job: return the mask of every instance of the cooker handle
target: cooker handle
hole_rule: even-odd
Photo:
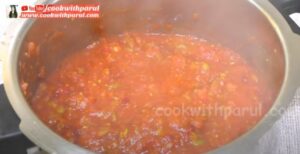
[[[270,1],[278,10],[283,16],[286,20],[290,26],[293,32],[300,35],[300,1],[298,0],[270,0]]]
[[[284,18],[286,21],[285,25],[280,20],[279,23],[282,27],[281,28],[285,30],[283,31],[286,35],[287,37],[285,38],[286,44],[289,51],[288,55],[288,60],[287,62],[289,67],[288,71],[291,73],[290,76],[295,86],[300,86],[300,66],[300,59],[299,61],[300,55],[300,45],[299,47],[300,41],[300,1],[298,0],[269,0],[269,1],[278,11]],[[285,28],[285,26],[283,25],[289,26],[291,28]]]

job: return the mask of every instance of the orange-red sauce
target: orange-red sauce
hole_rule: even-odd
[[[189,36],[141,34],[126,34],[118,36],[103,38],[98,42],[89,46],[84,50],[76,53],[66,58],[44,83],[40,84],[31,104],[36,113],[49,127],[69,141],[96,152],[115,153],[185,153],[206,152],[230,142],[256,124],[266,110],[265,104],[269,102],[268,91],[263,81],[251,66],[247,64],[243,58],[231,50]]]

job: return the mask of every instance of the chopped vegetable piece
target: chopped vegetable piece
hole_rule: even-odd
[[[60,106],[57,107],[57,111],[59,114],[63,114],[65,111],[64,107]]]
[[[121,138],[125,138],[128,134],[128,128],[124,129],[121,133],[120,131],[120,136]]]
[[[113,122],[117,121],[117,118],[116,113],[112,113],[112,120]]]
[[[80,68],[82,67],[78,68],[78,73],[80,74],[84,74],[85,72],[84,68]]]
[[[207,71],[209,70],[209,64],[204,62],[202,65],[202,70]]]
[[[98,136],[101,137],[107,134],[110,130],[110,128],[106,127],[102,127],[102,129],[101,127],[97,133]]]
[[[191,142],[194,146],[199,146],[204,144],[205,143],[203,139],[202,139],[194,132],[192,132],[190,136]]]
[[[118,88],[119,87],[119,83],[112,83],[107,86],[108,88],[108,90],[114,90]]]

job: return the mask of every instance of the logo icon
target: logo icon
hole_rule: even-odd
[[[38,12],[43,12],[44,8],[45,10],[45,5],[35,5],[35,11]]]
[[[25,5],[21,7],[21,10],[24,11],[28,11],[28,9],[29,9],[27,5]]]
[[[10,5],[10,7],[9,16],[8,14],[9,18],[17,18],[18,17],[17,6],[18,5]]]

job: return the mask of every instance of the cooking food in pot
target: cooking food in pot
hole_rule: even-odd
[[[263,75],[250,65],[240,55],[228,48],[194,37],[169,34],[126,33],[121,35],[105,37],[90,45],[85,49],[66,57],[52,73],[39,86],[30,104],[40,119],[54,131],[69,141],[95,152],[116,153],[187,153],[206,152],[230,142],[241,135],[254,126],[267,110],[272,101],[270,91],[267,87]]]

